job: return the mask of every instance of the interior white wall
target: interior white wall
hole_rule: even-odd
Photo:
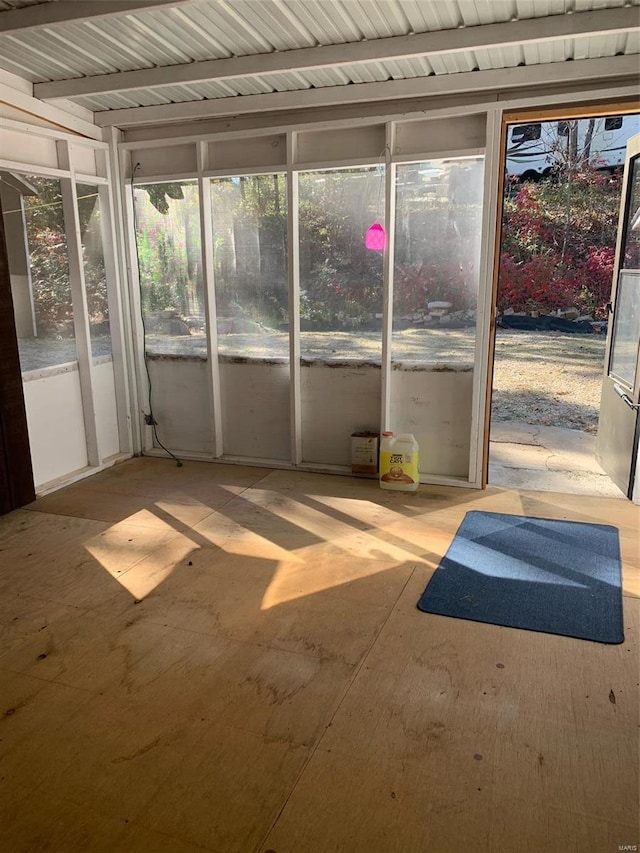
[[[101,139],[101,131],[91,121],[91,114],[78,108],[67,112],[33,98],[31,84],[16,77],[9,90],[4,87],[0,117],[8,120],[3,128],[1,158],[10,164],[55,170],[57,166],[56,142],[65,132],[83,134],[92,139]],[[350,389],[348,380],[341,381],[342,390],[331,407],[322,405],[312,392],[316,388],[328,390],[321,371],[340,369],[323,367],[302,368],[302,401],[308,412],[317,411],[322,421],[309,423],[306,458],[325,456],[320,463],[349,464],[345,449],[334,454],[334,449],[351,427],[349,422],[359,416],[358,423],[379,422],[379,392],[374,389],[377,367],[367,367]],[[163,419],[162,430],[167,430],[166,443],[176,448],[211,454],[215,452],[211,435],[212,418],[207,393],[203,392],[211,383],[207,365],[184,362],[168,367],[159,361],[150,361],[150,369],[162,384],[167,380],[167,391],[161,393],[156,408],[157,415]],[[398,158],[440,153],[442,147],[473,148],[482,146],[482,127],[486,105],[480,98],[458,97],[451,109],[436,98],[432,103],[439,109],[438,124],[424,117],[426,102],[415,101],[415,115],[394,117],[399,123],[394,154]],[[282,162],[283,132],[275,133],[275,126],[234,137],[232,129],[241,126],[242,117],[211,123],[223,132],[212,133],[206,143],[210,155],[206,160],[209,169],[244,169],[274,167]],[[196,133],[202,133],[208,126],[203,122],[196,128],[189,122],[169,128],[144,128],[140,133],[141,142],[135,145],[136,131],[130,131],[128,146],[133,164],[147,151],[144,175],[173,177],[180,169],[196,174],[198,163]],[[305,137],[296,164],[315,157],[342,159],[372,159],[383,122],[389,119],[389,106],[381,105],[363,121],[366,127],[344,133],[342,144],[339,134],[325,124],[314,134]],[[393,384],[399,395],[405,387],[407,408],[402,410],[400,399],[394,396],[394,411],[402,411],[407,421],[417,421],[417,412],[412,411],[410,395],[415,381],[420,393],[434,380],[435,405],[444,404],[443,416],[437,427],[438,434],[451,424],[447,408],[470,379],[472,373],[456,375],[455,388],[433,371],[431,377],[396,376],[394,371]],[[248,365],[227,365],[224,391],[231,405],[225,416],[225,451],[231,453],[234,440],[240,448],[256,446],[256,434],[264,436],[259,418],[254,430],[236,433],[238,424],[244,425],[252,410],[242,408],[251,401],[236,385],[240,373],[234,368]],[[269,379],[262,387],[262,371],[245,377],[252,387],[277,400],[276,432],[279,438],[261,446],[259,455],[268,455],[275,447],[277,459],[286,447],[282,432],[286,413],[283,376],[279,369],[273,368]],[[95,369],[99,394],[96,409],[100,414],[100,431],[107,449],[113,448],[113,435],[109,420],[114,410],[108,369]],[[561,102],[568,97],[561,93],[529,95],[523,90],[509,106],[529,106]],[[457,469],[463,446],[458,436],[452,441],[451,470]],[[29,391],[31,410],[40,412],[41,400],[52,396],[36,393],[35,385]],[[162,139],[164,134],[194,139],[179,146],[178,152]],[[49,134],[26,135],[23,128],[16,132],[11,123],[48,130]],[[423,471],[428,464],[424,449],[433,446],[431,433],[422,439]],[[90,156],[86,152],[77,159],[88,174],[92,174]],[[467,417],[458,400],[455,411],[464,414],[454,425],[459,429]],[[363,406],[357,412],[352,406],[352,390]],[[354,106],[342,111],[347,120],[360,109]],[[604,84],[596,94],[600,99],[611,95]],[[576,89],[575,100],[585,100],[586,85],[584,91]],[[289,128],[296,126],[293,112],[285,125]],[[619,96],[628,96],[634,92],[620,90]],[[640,503],[640,487],[637,483],[636,498]],[[2,73],[0,83],[12,76]],[[328,111],[339,116],[339,107]],[[266,117],[262,120],[266,128],[270,119]],[[183,402],[192,406],[186,412]],[[422,139],[430,141],[423,148]],[[377,398],[378,411],[374,413]]]
[[[215,366],[219,372],[219,392],[212,405],[220,415],[223,457],[240,457],[324,466],[350,466],[350,436],[353,431],[381,429],[382,366],[368,363],[343,364],[316,362],[295,366],[290,376],[289,365],[268,365],[260,361],[221,358],[193,364],[189,359],[152,357],[148,362],[152,373],[153,406],[162,442],[173,451],[220,455],[212,438],[215,428],[206,402]],[[161,134],[152,142],[123,146],[123,180],[136,168],[136,180],[158,181],[224,175],[286,170],[291,179],[296,170],[379,163],[382,155],[397,162],[412,162],[445,155],[481,153],[486,139],[486,114],[473,108],[468,114],[398,122],[391,133],[383,120],[353,127],[289,132],[290,146],[284,146],[284,134],[247,134],[235,139],[222,135],[200,140],[162,143]],[[434,370],[406,378],[394,370],[393,423],[396,430],[413,431],[427,439],[435,436],[441,452],[424,456],[423,477],[469,481],[471,429],[472,372],[456,371],[443,378]],[[426,385],[430,407],[412,403]],[[297,404],[291,399],[291,386],[299,372],[300,390]],[[300,427],[290,419],[293,405],[300,407]],[[137,289],[132,286],[132,299],[139,312]],[[290,452],[293,445],[301,447],[301,455]],[[435,422],[419,423],[428,414]],[[457,419],[451,415],[450,407],[457,407]],[[190,412],[188,424],[180,413]],[[401,404],[400,398],[405,392],[410,397]],[[203,265],[209,263],[204,246]],[[207,328],[216,328],[210,317]]]
[[[24,381],[24,394],[34,479],[36,489],[53,480],[57,480],[86,467],[88,463],[86,438],[79,373],[76,368],[61,371]]]
[[[352,432],[366,430],[378,431],[380,427],[381,395],[381,371],[379,365],[334,363],[317,361],[301,368],[302,450],[303,462],[347,466],[351,465],[350,437]]]
[[[445,368],[434,365],[421,365],[415,369],[394,369],[392,373],[392,426],[397,431],[413,432],[420,445],[420,474],[467,479],[470,435],[469,428],[473,372],[472,365]],[[349,467],[351,463],[350,438],[352,432],[366,430],[378,431],[380,427],[380,365],[314,362],[301,366],[302,446],[303,463]],[[289,365],[222,359],[220,366],[225,456],[290,461],[289,391]],[[203,392],[207,366],[205,361],[172,357],[151,357],[149,362],[152,384],[153,411],[157,421],[160,440],[171,450],[207,454],[214,453],[211,415]]]
[[[153,414],[158,424],[157,430],[160,441],[168,448],[178,453],[184,451],[211,456],[214,452],[213,423],[207,390],[208,365],[205,360],[169,357],[153,357],[148,359],[148,367],[151,380],[151,393]],[[149,407],[143,404],[145,411],[149,411]]]
[[[58,164],[56,142],[55,138],[45,137],[34,134],[27,137],[25,133],[6,128],[2,130],[1,138],[2,142],[0,156],[4,163],[13,163],[20,165],[58,169]]]
[[[471,420],[473,377],[473,365],[445,366],[420,364],[414,369],[393,369],[391,376],[391,426],[394,431],[413,433],[419,445],[419,471],[423,477],[433,476],[456,477],[466,480],[468,476],[471,434],[469,427]]]
[[[103,238],[105,262],[109,270],[111,328],[114,357],[93,362],[89,340],[84,357],[79,346],[79,361],[73,365],[54,366],[22,375],[35,486],[39,492],[53,481],[59,486],[84,474],[90,460],[89,446],[99,446],[98,458],[90,458],[95,471],[122,452],[130,452],[130,447],[122,439],[129,414],[127,402],[116,386],[124,384],[125,365],[124,348],[119,336],[119,301],[112,299],[114,281],[112,256],[115,244],[107,230]],[[73,198],[75,180],[93,179],[106,190],[108,145],[97,140],[103,133],[88,120],[92,114],[75,107],[70,114],[49,104],[41,104],[29,94],[29,84],[17,82],[12,76],[1,73],[4,101],[0,106],[0,125],[2,144],[0,155],[1,169],[19,176],[40,175],[60,180],[64,199]],[[75,286],[83,288],[82,253],[79,232],[68,205],[65,209],[66,237],[71,269],[73,256],[77,272]],[[7,233],[9,254],[26,251],[24,233]],[[17,332],[25,337],[26,308],[21,306]],[[102,214],[106,223],[110,222],[108,194]],[[97,433],[97,442],[91,440],[91,431]],[[116,383],[116,369],[121,379]],[[74,296],[74,310],[78,310]]]
[[[330,114],[325,124],[297,124],[293,113],[286,119],[265,117],[257,127],[237,119],[194,126],[188,123],[126,132],[121,149],[131,164],[144,160],[138,173],[154,180],[277,171],[286,169],[289,176],[302,169],[342,167],[380,162],[386,145],[392,163],[477,154],[486,150],[492,175],[499,161],[500,127],[503,106],[532,108],[564,103],[568,98],[557,91],[534,95],[524,90],[503,104],[498,96],[493,103],[461,98],[449,105],[438,103],[431,114],[428,103],[414,114],[357,116],[354,108],[352,122],[345,111],[332,127]],[[483,434],[486,404],[486,386],[498,179],[485,180],[484,234],[475,364],[448,369],[439,364],[423,365],[419,371],[391,370],[391,424],[394,429],[413,431],[421,445],[421,475],[427,480],[481,484]],[[346,368],[324,364],[293,368],[292,382],[299,369],[301,426],[291,425],[292,442],[302,441],[301,464],[350,465],[348,436],[355,429],[380,428],[380,367],[369,365]],[[222,408],[224,455],[283,459],[286,450],[284,426],[289,420],[284,375],[263,381],[264,366],[234,365],[233,370],[221,364],[221,389],[217,407]],[[629,97],[630,92],[583,87],[574,97],[585,102],[609,96]],[[273,409],[265,421],[276,424],[277,439],[266,429],[251,399],[258,392]],[[239,385],[242,376],[252,390],[245,394]],[[212,385],[210,374],[202,388]],[[188,171],[195,160],[198,169]]]
[[[96,162],[96,154],[95,149],[82,145],[76,145],[72,147],[73,166],[75,171],[84,175],[90,176],[94,176],[98,174]]]
[[[251,457],[287,461],[291,459],[291,437],[289,410],[290,388],[290,372],[288,362],[283,364],[254,361],[236,362],[232,359],[222,358],[220,362],[220,375],[224,455]]]
[[[97,427],[99,436],[99,442],[105,459],[120,453],[120,442],[118,426],[118,416],[113,361],[110,359],[94,364],[94,371]]]
[[[301,447],[300,464],[351,467],[350,435],[355,431],[380,429],[382,400],[381,365],[366,363],[345,364],[319,361],[301,364],[299,389],[300,427],[292,415],[290,365],[270,365],[257,361],[221,358],[212,362],[219,371],[222,455],[292,463],[292,442]],[[293,143],[287,151],[279,134],[248,135],[235,139],[215,135],[200,142],[154,140],[135,146],[125,144],[125,179],[136,165],[136,178],[155,182],[164,179],[271,171],[277,166],[299,169],[377,163],[390,139],[394,140],[386,155],[404,163],[442,156],[445,150],[455,157],[457,145],[465,154],[481,152],[486,138],[486,114],[473,110],[467,115],[401,122],[390,136],[385,122],[373,122],[363,126],[308,130],[292,134]],[[426,450],[421,468],[422,477],[468,482],[471,432],[472,371],[458,370],[443,374],[433,365],[419,373],[393,370],[392,419],[394,430],[414,432],[427,448],[438,446],[438,451]],[[220,455],[212,436],[215,431],[208,402],[212,378],[212,364],[176,357],[149,358],[153,392],[153,406],[161,441],[174,452]],[[211,221],[205,210],[202,221],[206,228]],[[420,397],[428,393],[428,405]]]

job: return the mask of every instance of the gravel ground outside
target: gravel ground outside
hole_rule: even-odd
[[[606,339],[605,335],[582,335],[540,331],[534,332],[498,329],[496,339],[492,407],[492,419],[496,421],[515,421],[537,425],[559,426],[596,433]],[[399,361],[434,361],[468,364],[473,361],[475,333],[473,329],[407,329],[393,333],[393,359]],[[301,337],[302,358],[322,360],[360,359],[380,362],[381,338],[379,332],[302,332]],[[283,332],[223,334],[218,338],[222,355],[253,358],[288,357],[288,336]],[[76,360],[74,341],[32,339],[19,341],[22,370],[32,370]],[[206,338],[196,335],[188,337],[147,336],[147,348],[150,353],[206,357]],[[110,340],[101,339],[92,341],[93,357],[110,353]]]
[[[597,431],[606,341],[605,334],[580,335],[551,332],[524,332],[513,330],[498,330],[496,338],[492,407],[492,419],[496,421],[516,421],[536,425],[557,426],[593,433]]]
[[[31,371],[72,362],[77,360],[77,354],[75,340],[71,339],[28,338],[18,340],[20,362],[22,372]],[[107,337],[91,339],[92,353],[94,358],[111,355],[111,339]]]

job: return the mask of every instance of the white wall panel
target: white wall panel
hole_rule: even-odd
[[[158,424],[157,428],[160,440],[169,449],[177,451],[187,451],[212,454],[214,449],[213,434],[213,421],[209,403],[207,365],[207,361],[181,358],[160,357],[149,359],[148,363],[152,384],[152,397],[153,411]]]
[[[270,364],[258,361],[243,363],[235,363],[223,359],[220,364],[221,395],[223,402],[223,431],[225,455],[242,456],[290,461],[289,391],[289,364]]]
[[[394,369],[392,373],[391,398],[391,429],[397,433],[404,432],[413,433],[420,446],[420,474],[426,476],[431,475],[467,478],[469,473],[469,465],[473,371],[471,366],[452,367],[420,365],[419,369],[411,370]]]
[[[104,458],[120,453],[117,412],[116,396],[113,367],[113,362],[109,360],[95,365],[93,371],[96,415],[99,443]]]
[[[297,143],[298,151],[295,163],[313,163],[357,159],[369,159],[375,164],[383,154],[386,142],[385,135],[385,126],[381,124],[368,127],[344,128],[337,128],[332,130],[304,132],[298,134]]]
[[[24,382],[25,403],[35,485],[37,489],[44,484],[86,467],[88,462],[79,374],[75,369]]]
[[[87,175],[97,175],[96,160],[95,150],[88,146],[82,145],[76,146],[72,145],[72,156],[73,167],[76,172]]]
[[[247,139],[225,140],[211,143],[209,147],[209,168],[213,170],[222,170],[272,166],[283,168],[286,164],[286,135],[277,135],[259,136]]]
[[[350,436],[353,431],[379,430],[381,400],[380,367],[368,364],[349,366],[342,363],[317,362],[301,368],[302,438],[302,450],[303,462],[351,466]]]
[[[393,155],[403,155],[444,154],[473,149],[483,149],[486,142],[486,114],[462,116],[454,118],[398,123],[396,130],[396,141],[393,151]]]
[[[167,176],[169,178],[177,174],[196,174],[197,169],[196,144],[184,144],[162,148],[142,149],[132,152],[131,166],[133,170],[138,162],[141,166],[136,170],[135,177],[136,181],[149,177]]]
[[[6,129],[1,129],[0,134],[0,159],[21,163],[25,163],[52,168],[58,168],[58,161],[56,143],[55,139]]]

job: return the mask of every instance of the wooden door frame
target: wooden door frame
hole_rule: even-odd
[[[541,122],[568,119],[584,119],[615,115],[626,115],[640,112],[640,102],[636,99],[627,99],[620,101],[602,101],[577,105],[555,106],[551,108],[529,108],[502,113],[501,122],[499,167],[499,177],[496,204],[496,228],[489,328],[488,364],[484,419],[482,473],[481,485],[484,490],[488,483],[491,413],[495,348],[498,283],[500,264],[500,251],[502,243],[503,200],[506,164],[506,142],[508,126],[517,123]]]

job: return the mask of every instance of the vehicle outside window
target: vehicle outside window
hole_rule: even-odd
[[[623,116],[610,116],[605,119],[604,131],[609,131],[621,129],[623,124]]]
[[[514,127],[512,131],[512,142],[521,142],[538,140],[541,136],[541,123],[535,123],[533,124],[519,125]]]

